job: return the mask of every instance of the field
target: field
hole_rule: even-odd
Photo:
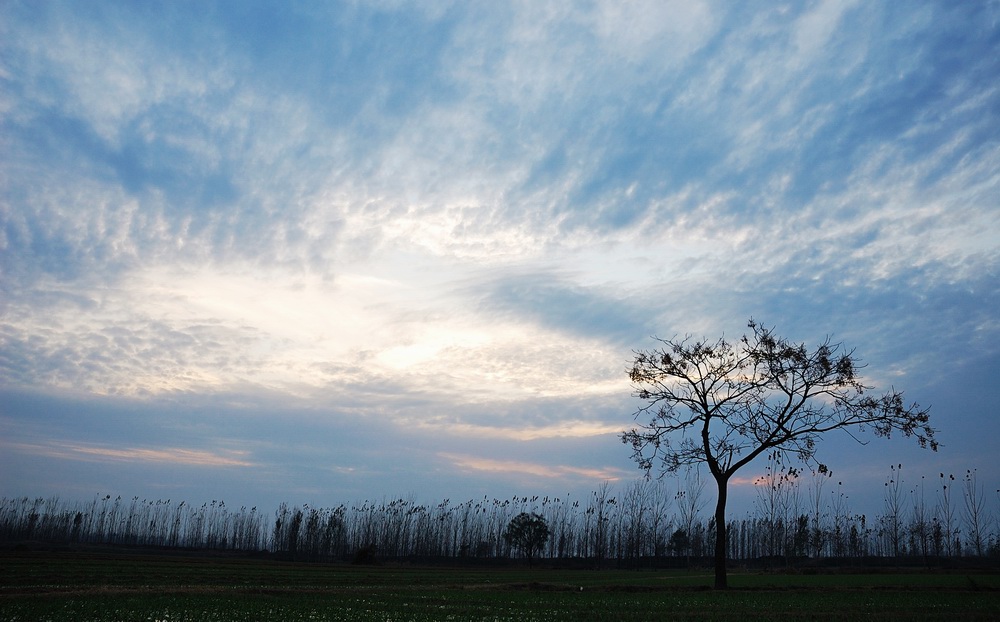
[[[711,577],[704,571],[652,571],[456,568],[436,567],[327,565],[198,556],[35,552],[0,552],[0,621],[27,620],[164,621],[311,620],[703,620],[861,620],[865,619],[960,620],[1000,620],[1000,574],[961,572],[943,573],[819,574],[731,573],[731,591],[710,591]]]

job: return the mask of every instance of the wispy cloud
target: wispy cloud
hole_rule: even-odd
[[[560,479],[582,479],[588,481],[617,481],[628,475],[621,470],[614,468],[588,468],[560,465],[491,459],[458,454],[441,453],[440,456],[450,461],[458,468],[495,473],[528,475],[536,477]]]
[[[615,435],[621,432],[622,426],[619,422],[585,421],[565,419],[554,424],[529,427],[508,427],[518,422],[510,422],[506,428],[496,425],[472,424],[460,422],[437,422],[433,420],[416,422],[417,427],[436,429],[442,434],[463,437],[523,441]]]
[[[159,463],[203,467],[253,467],[258,466],[247,459],[248,451],[226,451],[216,452],[179,448],[116,448],[67,442],[52,441],[41,444],[9,443],[3,444],[8,450],[30,455],[56,459],[97,462],[118,462]]]

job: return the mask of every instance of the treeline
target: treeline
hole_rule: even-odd
[[[231,508],[219,500],[197,506],[181,502],[100,497],[86,504],[63,503],[58,499],[0,498],[0,542],[7,544],[26,542],[203,549],[221,551],[266,552],[297,560],[362,562],[413,557],[500,558],[513,556],[502,534],[512,518],[522,512],[534,512],[545,518],[551,534],[540,556],[551,559],[586,559],[598,564],[635,565],[651,558],[702,558],[712,554],[715,526],[704,510],[711,500],[697,474],[682,480],[636,481],[616,490],[606,483],[582,500],[566,497],[519,497],[422,504],[411,498],[363,502],[329,508],[280,506],[273,514],[254,508]],[[971,470],[959,478],[942,474],[932,484],[922,477],[916,485],[907,486],[897,465],[886,479],[883,512],[872,517],[852,513],[838,483],[826,471],[807,474],[791,469],[782,470],[772,461],[766,474],[755,482],[757,496],[752,513],[730,521],[729,558],[735,560],[867,557],[1000,557],[996,496],[991,503]]]

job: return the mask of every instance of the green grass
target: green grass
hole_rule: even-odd
[[[795,574],[733,573],[729,592],[710,591],[711,578],[707,572],[522,569],[413,568],[402,566],[360,567],[217,558],[60,553],[0,554],[0,621],[11,620],[381,620],[746,620],[750,619],[809,620],[911,619],[916,620],[1000,620],[1000,574],[940,574],[913,572],[894,574]]]

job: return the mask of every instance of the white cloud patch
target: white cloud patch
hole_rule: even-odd
[[[39,376],[48,374],[48,382],[62,387],[85,386],[99,393],[154,394],[177,391],[230,391],[246,382],[299,395],[313,394],[356,381],[358,374],[432,395],[446,396],[461,403],[570,395],[602,395],[622,390],[621,378],[608,378],[607,347],[601,341],[548,332],[533,324],[495,318],[476,310],[455,294],[427,292],[421,285],[396,278],[345,274],[332,281],[281,272],[157,270],[133,274],[116,288],[91,293],[81,315],[81,304],[65,298],[39,318],[23,307],[10,310],[8,334]],[[44,348],[32,347],[32,339],[43,338]]]
[[[627,3],[608,1],[596,3],[593,15],[595,29],[603,46],[616,56],[621,56],[625,61],[673,65],[681,63],[700,48],[717,31],[717,11],[711,2],[687,2],[681,1],[665,2],[647,0]]]

